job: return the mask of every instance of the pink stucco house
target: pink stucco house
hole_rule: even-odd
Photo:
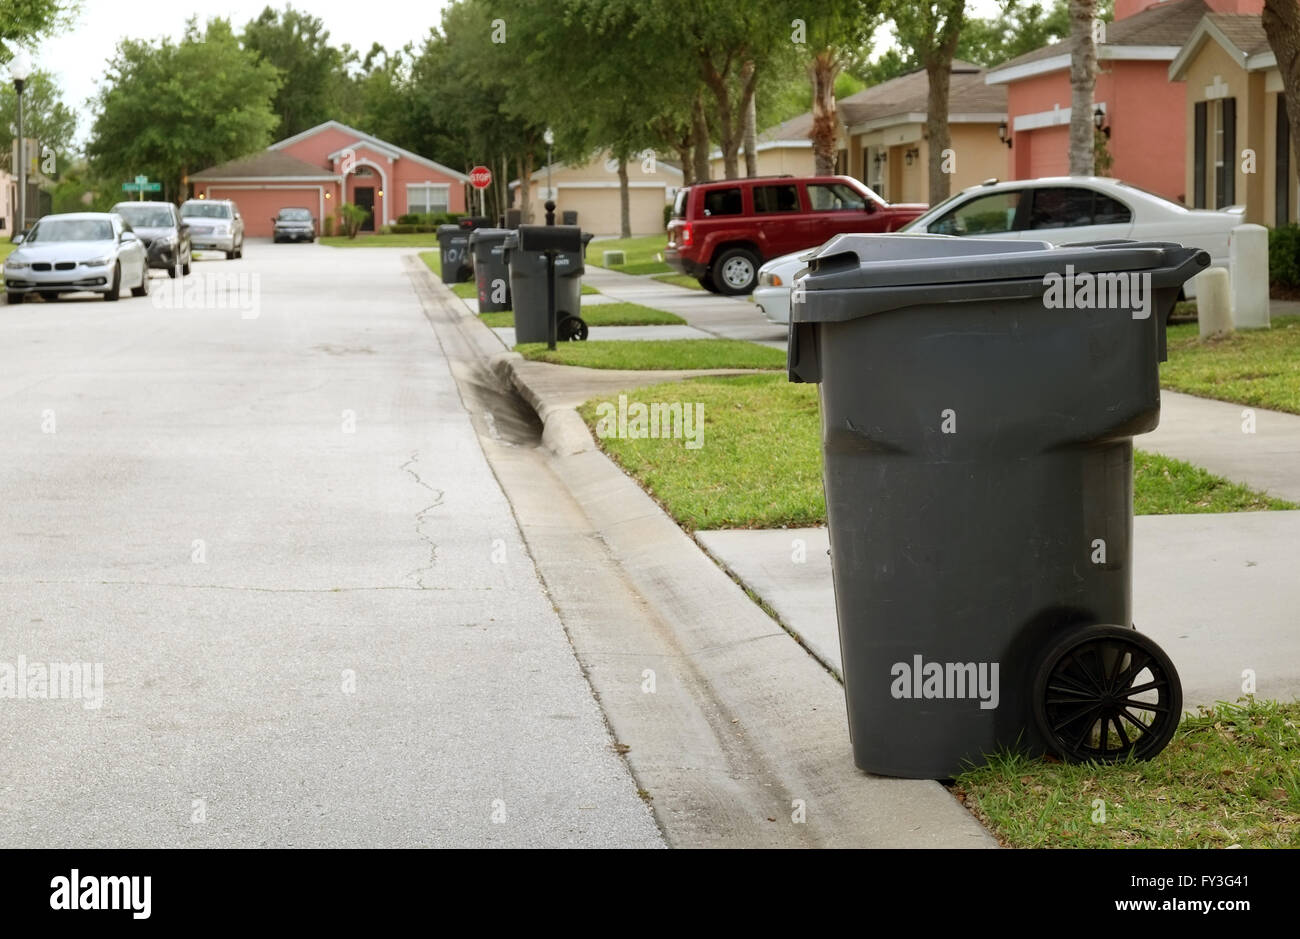
[[[270,145],[266,150],[206,169],[189,177],[195,198],[235,200],[244,218],[247,237],[270,236],[272,217],[285,206],[310,208],[318,221],[337,214],[337,206],[345,201],[371,208],[372,214],[362,230],[373,231],[407,213],[465,212],[467,176],[427,158],[332,120]]]
[[[1176,201],[1187,201],[1184,167],[1186,144],[1186,93],[1182,82],[1170,81],[1169,66],[1207,13],[1259,14],[1264,0],[1114,0],[1114,21],[1106,26],[1104,41],[1098,45],[1099,72],[1095,92],[1096,108],[1100,110],[1102,126],[1110,130],[1106,147],[1114,160],[1108,174]],[[989,70],[985,80],[990,84],[1003,84],[1007,87],[1008,137],[1011,143],[1007,165],[1008,178],[1021,179],[1068,174],[1068,141],[1071,107],[1069,40],[1032,51]]]

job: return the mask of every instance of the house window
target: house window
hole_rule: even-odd
[[[1278,93],[1276,97],[1276,114],[1275,189],[1275,225],[1289,224],[1291,218],[1290,204],[1291,150],[1290,130],[1284,93]]]
[[[449,204],[449,184],[420,183],[407,185],[407,213],[414,214],[447,213]]]
[[[1194,146],[1193,163],[1193,208],[1207,208],[1206,193],[1208,102],[1202,101],[1194,104],[1194,123],[1193,142]]]
[[[1221,208],[1232,205],[1235,201],[1236,139],[1236,111],[1234,98],[1224,98],[1217,102],[1215,126],[1215,208]]]

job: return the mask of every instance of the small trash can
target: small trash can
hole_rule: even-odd
[[[520,231],[514,230],[507,233],[504,243],[509,270],[511,298],[517,343],[548,342],[547,275],[547,260],[544,252],[520,249]],[[558,340],[586,339],[587,327],[581,318],[581,278],[585,271],[584,256],[586,247],[593,237],[592,233],[583,232],[579,234],[582,247],[581,251],[561,251],[555,259],[555,304]],[[555,228],[573,228],[573,226],[549,226]]]
[[[437,233],[439,244],[442,281],[447,284],[459,283],[470,279],[471,269],[469,251],[469,239],[470,231],[458,225],[445,224],[438,226]]]
[[[1206,252],[1175,245],[1131,242],[1055,248],[1043,242],[904,235],[843,235],[820,247],[792,295],[789,379],[819,383],[826,504],[849,728],[856,766],[873,774],[946,779],[1001,749],[1102,761],[1152,757],[1171,740],[1182,712],[1177,670],[1159,646],[1135,630],[1131,621],[1132,437],[1156,428],[1159,416],[1158,363],[1165,359],[1165,326],[1182,283],[1210,263]]]
[[[469,234],[469,249],[472,257],[478,300],[479,313],[511,310],[511,301],[509,279],[509,268],[505,259],[505,241],[512,231],[505,229],[479,228]]]

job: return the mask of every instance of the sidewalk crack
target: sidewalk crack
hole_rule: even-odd
[[[429,589],[424,582],[426,572],[433,570],[437,563],[437,545],[424,529],[427,515],[433,510],[442,506],[445,492],[426,483],[413,467],[419,460],[419,451],[415,451],[400,469],[412,477],[416,483],[433,494],[433,501],[418,512],[415,517],[415,529],[417,537],[428,546],[428,563],[414,569],[406,574],[403,579],[413,579],[418,589]]]

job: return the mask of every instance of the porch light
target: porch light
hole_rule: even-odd
[[[998,130],[999,140],[1009,148],[1013,147],[1013,140],[1009,130],[1008,122],[1003,119],[998,126]]]
[[[1093,114],[1094,124],[1097,130],[1104,134],[1108,139],[1111,132],[1109,125],[1106,122],[1106,114],[1100,106],[1097,106]]]

